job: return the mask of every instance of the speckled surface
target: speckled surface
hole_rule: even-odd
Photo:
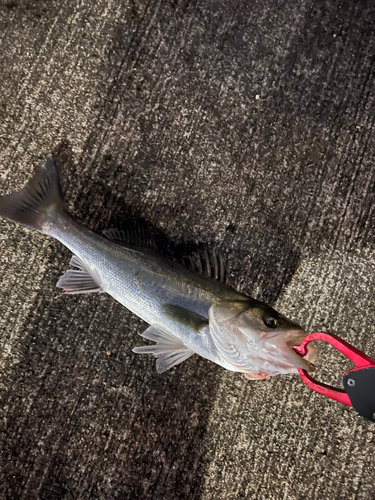
[[[234,286],[274,305],[310,330],[330,330],[375,357],[374,297],[375,141],[374,118],[375,10],[373,2],[294,1],[184,2],[86,0],[41,2],[17,0],[0,4],[0,191],[5,192],[22,187],[40,161],[53,152],[65,161],[63,176],[68,204],[74,215],[96,231],[132,215],[150,222],[168,245],[216,242],[226,250]],[[354,411],[309,392],[293,375],[253,383],[195,356],[169,373],[157,375],[152,359],[131,353],[146,325],[106,295],[64,296],[54,285],[69,263],[70,253],[57,242],[2,220],[0,224],[0,338],[1,446],[0,497],[6,499],[276,499],[374,499],[375,426],[357,416]],[[331,350],[324,349],[318,365],[320,378],[335,383],[347,365]]]

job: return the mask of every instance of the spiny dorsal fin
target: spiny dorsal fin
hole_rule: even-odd
[[[119,244],[128,245],[151,249],[152,250],[158,250],[153,236],[147,225],[143,223],[136,223],[132,222],[127,224],[123,224],[119,227],[107,228],[102,231],[107,238]]]
[[[156,344],[138,347],[133,348],[133,352],[141,354],[152,354],[157,358],[156,362],[156,366],[158,373],[162,373],[167,370],[179,364],[195,353],[187,348],[180,339],[176,338],[173,334],[166,332],[155,326],[149,326],[141,336],[146,339],[156,342]]]
[[[226,264],[221,251],[216,246],[210,247],[203,246],[195,252],[188,256],[184,256],[181,262],[181,258],[174,258],[174,256],[168,255],[172,260],[176,260],[186,267],[199,273],[204,274],[221,282],[227,284],[229,277]],[[117,227],[109,228],[102,230],[105,237],[119,244],[128,245],[149,249],[155,251],[159,250],[156,244],[154,237],[147,224],[140,222],[130,222]]]
[[[216,247],[210,248],[204,247],[201,249],[189,256],[184,258],[183,264],[193,270],[202,274],[205,274],[223,283],[228,283],[228,276],[227,267],[224,261],[222,253]]]

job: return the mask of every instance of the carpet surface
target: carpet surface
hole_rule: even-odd
[[[13,0],[0,4],[0,193],[22,188],[40,162],[53,153],[65,162],[62,174],[67,203],[72,214],[96,232],[130,218],[142,218],[156,231],[167,253],[182,253],[201,244],[220,246],[226,256],[234,287],[268,303],[312,331],[332,331],[375,358],[375,83],[375,7],[373,1],[241,0],[237,1],[81,0],[59,1]],[[154,359],[131,353],[147,325],[105,294],[66,297],[54,285],[69,264],[70,254],[59,242],[1,219],[0,224],[0,392],[1,442],[0,499],[197,499],[202,500],[257,499],[374,499],[375,426],[348,408],[310,392],[296,376],[283,376],[252,382],[196,356],[163,375],[156,374]],[[319,379],[337,384],[349,364],[333,350],[323,346],[317,366]]]

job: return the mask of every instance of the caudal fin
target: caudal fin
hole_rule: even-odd
[[[53,158],[49,158],[39,167],[34,176],[26,185],[22,190],[8,195],[0,196],[0,216],[36,229],[41,232],[45,232],[45,226],[48,222],[51,215],[56,212],[63,210],[64,204],[59,175],[60,164],[58,160]]]

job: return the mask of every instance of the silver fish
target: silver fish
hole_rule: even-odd
[[[192,271],[179,264],[161,256],[149,249],[118,243],[120,231],[107,231],[108,238],[97,235],[72,218],[64,205],[59,175],[60,166],[58,160],[51,158],[40,166],[35,175],[21,191],[0,197],[0,215],[33,228],[60,241],[74,253],[70,269],[59,279],[57,286],[69,294],[99,292],[106,292],[150,325],[141,336],[156,343],[134,348],[133,352],[152,354],[156,357],[156,369],[161,373],[182,362],[195,353],[232,371],[243,373],[248,379],[260,379],[279,374],[296,373],[298,368],[312,371],[316,353],[313,347],[304,359],[295,353],[293,347],[300,344],[306,333],[300,326],[292,322],[267,305],[236,291],[229,286],[206,275]]]

